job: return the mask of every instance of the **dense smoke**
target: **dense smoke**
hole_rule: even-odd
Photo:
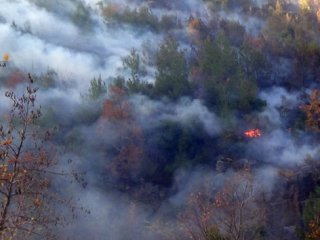
[[[133,29],[120,28],[118,29],[108,29],[104,24],[102,19],[95,17],[95,11],[89,9],[87,18],[92,22],[89,29],[85,31],[79,26],[75,25],[72,19],[72,14],[75,14],[77,2],[71,2],[63,3],[63,8],[66,13],[62,15],[61,11],[55,11],[50,5],[43,8],[26,1],[11,2],[5,1],[2,5],[0,16],[4,19],[0,26],[1,36],[1,52],[9,52],[11,56],[11,64],[27,72],[31,71],[35,73],[45,72],[47,68],[53,68],[59,75],[59,80],[74,81],[80,89],[86,88],[88,83],[92,77],[100,74],[106,77],[112,76],[122,65],[121,58],[127,55],[132,48],[140,48],[141,44],[148,39],[157,37],[147,32],[137,35]]]
[[[291,131],[290,120],[304,102],[303,95],[305,91],[288,91],[282,86],[266,89],[259,92],[258,97],[265,102],[265,107],[255,115],[255,120],[247,121],[243,115],[235,114],[225,121],[217,108],[209,109],[201,99],[186,97],[171,102],[168,98],[152,98],[141,93],[128,96],[126,100],[130,107],[131,116],[121,119],[116,123],[104,119],[105,98],[112,98],[110,92],[98,99],[90,100],[85,98],[92,78],[100,76],[107,85],[119,75],[124,75],[123,58],[129,55],[132,49],[137,49],[144,61],[154,55],[163,39],[168,35],[177,36],[179,46],[186,46],[190,51],[183,51],[186,55],[190,53],[197,55],[193,50],[192,41],[187,38],[186,28],[189,18],[203,18],[203,23],[208,24],[217,17],[239,23],[246,29],[246,38],[260,36],[266,20],[260,16],[248,16],[237,8],[227,11],[221,8],[210,16],[210,3],[195,0],[159,1],[126,0],[118,1],[102,1],[102,5],[114,4],[124,9],[127,5],[131,9],[147,5],[158,18],[167,13],[174,14],[181,20],[182,25],[181,29],[174,29],[169,33],[124,24],[112,25],[101,15],[100,1],[93,1],[5,0],[0,3],[0,54],[7,52],[10,56],[10,69],[0,70],[1,87],[0,96],[7,90],[6,78],[18,70],[26,77],[28,72],[35,76],[40,76],[50,70],[54,70],[54,86],[40,89],[38,96],[44,115],[43,125],[59,125],[60,129],[56,141],[62,163],[71,159],[77,170],[86,172],[86,187],[75,185],[69,187],[66,195],[70,195],[79,200],[78,204],[90,210],[90,214],[80,213],[77,219],[73,220],[67,231],[61,228],[61,237],[69,237],[73,240],[76,235],[84,239],[174,239],[172,234],[179,232],[180,227],[176,213],[188,204],[188,200],[191,194],[209,189],[213,196],[238,168],[234,166],[225,171],[217,171],[216,166],[217,159],[235,158],[235,152],[239,153],[239,165],[254,166],[253,176],[255,180],[254,195],[258,195],[258,188],[262,189],[267,199],[272,199],[272,194],[284,181],[280,180],[279,172],[284,169],[295,171],[305,164],[306,159],[317,159],[319,155],[319,147],[312,143],[312,136]],[[141,195],[137,197],[137,190],[131,190],[146,179],[141,179],[147,168],[168,160],[156,155],[170,147],[166,146],[161,150],[151,148],[162,141],[162,134],[152,135],[157,131],[172,131],[172,139],[184,134],[198,140],[193,144],[211,146],[210,151],[206,152],[210,164],[193,166],[197,160],[192,159],[190,164],[173,172],[166,169],[161,171],[170,173],[172,185],[164,189],[153,182],[140,184]],[[113,165],[118,146],[127,136],[129,142],[139,141],[131,135],[133,126],[146,134],[147,149],[150,159],[142,159],[122,186],[118,187],[120,177],[109,169]],[[247,140],[242,131],[257,127],[261,128],[262,137]],[[151,63],[144,62],[148,70],[145,78],[151,83],[155,82],[157,72]],[[225,156],[218,151],[232,138],[243,139],[240,146],[229,146]],[[10,107],[5,99],[0,101],[0,114],[3,115]],[[147,194],[155,199],[140,201]],[[257,7],[263,7],[264,1],[255,1]],[[14,85],[16,92],[22,91],[19,84]],[[179,143],[176,148],[183,148],[185,143]],[[203,142],[196,137],[207,137]],[[228,136],[229,131],[234,131],[235,135]],[[239,147],[239,151],[232,151],[233,147]],[[151,169],[155,174],[160,168]],[[216,144],[220,136],[222,143]],[[175,159],[172,166],[180,161]]]

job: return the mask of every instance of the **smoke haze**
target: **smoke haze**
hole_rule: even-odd
[[[61,238],[102,239],[120,240],[125,239],[179,239],[173,237],[181,229],[176,213],[188,205],[188,199],[192,193],[210,190],[213,197],[236,170],[236,166],[222,172],[217,170],[216,162],[221,156],[234,159],[232,147],[239,147],[240,166],[248,164],[254,168],[255,189],[261,188],[265,193],[267,199],[272,199],[272,194],[283,182],[279,176],[279,171],[285,169],[295,170],[304,165],[307,158],[318,159],[320,149],[309,135],[291,132],[291,116],[303,104],[302,91],[294,90],[290,91],[282,86],[260,89],[257,95],[266,105],[262,110],[255,113],[255,120],[247,121],[245,116],[235,113],[226,120],[217,108],[209,108],[199,97],[182,97],[175,101],[165,98],[155,98],[139,93],[132,94],[125,99],[130,108],[132,116],[120,119],[117,123],[104,117],[105,99],[112,99],[111,92],[90,102],[85,96],[93,78],[100,76],[110,92],[109,83],[119,75],[124,75],[123,58],[129,55],[132,49],[137,49],[148,72],[144,78],[151,83],[155,83],[157,71],[154,62],[146,62],[154,57],[166,35],[176,36],[180,49],[186,50],[187,64],[199,67],[202,61],[193,60],[188,54],[199,54],[188,37],[187,30],[189,18],[201,18],[207,29],[215,31],[212,21],[217,18],[232,21],[244,25],[247,39],[260,36],[265,26],[266,18],[256,15],[248,16],[238,9],[211,12],[209,1],[186,0],[172,1],[112,0],[102,1],[102,6],[115,5],[122,9],[148,6],[159,19],[166,14],[174,14],[181,21],[182,27],[168,32],[151,30],[147,27],[139,27],[125,23],[112,25],[105,19],[99,6],[100,1],[90,1],[2,0],[0,10],[0,54],[7,52],[10,56],[10,68],[0,73],[1,84],[0,96],[9,88],[6,80],[19,70],[26,77],[28,72],[37,77],[51,70],[55,72],[52,86],[39,90],[38,98],[44,113],[43,126],[58,124],[61,128],[56,141],[61,155],[62,163],[71,159],[77,170],[86,172],[87,188],[75,185],[69,187],[67,194],[79,200],[78,204],[90,210],[91,214],[80,214],[66,229],[61,229]],[[114,164],[117,154],[123,150],[122,142],[148,146],[141,161],[134,166],[130,176],[121,182],[117,168]],[[183,157],[176,153],[185,148],[191,149],[189,154],[198,155],[193,145],[207,148],[203,156],[199,156],[199,165],[197,155],[183,167],[174,169]],[[243,130],[262,126],[262,138],[244,139]],[[168,183],[157,176],[153,183],[146,180],[152,175],[156,176],[160,170],[172,178],[170,186],[162,187]],[[194,142],[179,142],[169,147],[162,142],[175,140],[182,136],[193,138]],[[236,145],[228,147],[224,153],[219,152],[232,137],[239,140]],[[10,107],[6,99],[0,101],[0,115],[4,114]],[[160,154],[171,150],[177,154],[169,157]],[[265,1],[255,1],[257,7],[262,7]],[[17,92],[21,91],[18,83],[13,86]],[[164,169],[160,167],[162,163],[171,166]],[[209,159],[204,165],[201,157]],[[168,139],[162,134],[171,133]],[[233,129],[236,136],[228,134]],[[204,38],[209,40],[211,35],[207,34]],[[201,92],[202,85],[197,83]]]

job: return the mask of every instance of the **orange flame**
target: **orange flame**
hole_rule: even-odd
[[[258,129],[249,129],[248,131],[244,132],[244,135],[247,137],[252,138],[256,138],[261,136],[262,134],[260,130]]]

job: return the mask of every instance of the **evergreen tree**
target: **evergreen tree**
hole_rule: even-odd
[[[190,85],[188,81],[188,75],[187,62],[185,58],[184,53],[179,49],[178,44],[174,38],[167,37],[161,46],[156,56],[156,62],[157,72],[155,86],[155,93],[160,96],[166,96],[171,99],[175,100],[180,97],[185,96],[190,94]]]

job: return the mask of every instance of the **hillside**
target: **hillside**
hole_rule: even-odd
[[[320,240],[320,232],[320,4],[318,0],[58,0],[2,0],[0,11],[0,54],[3,58],[0,65],[0,231],[0,239],[16,239],[169,240],[253,240],[257,239]]]

